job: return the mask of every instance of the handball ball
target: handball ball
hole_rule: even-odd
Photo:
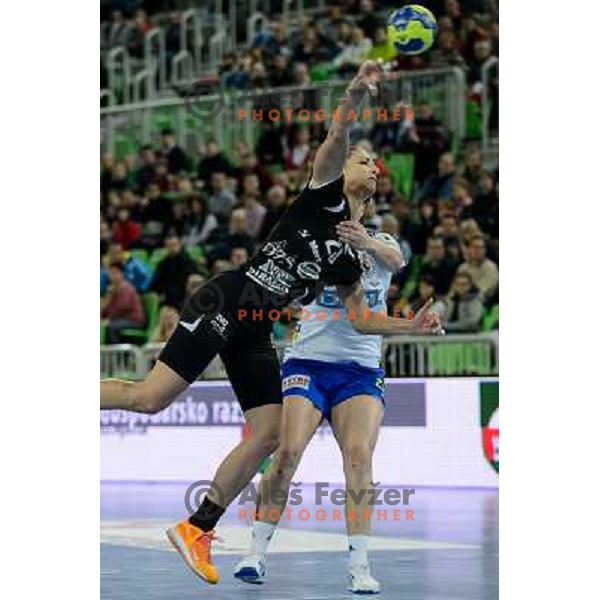
[[[436,19],[432,13],[427,9],[418,5],[407,5],[393,12],[388,19],[388,38],[399,53],[410,55],[415,55],[426,51],[432,46],[437,29]]]

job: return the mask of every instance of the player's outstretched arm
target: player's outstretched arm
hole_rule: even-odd
[[[354,286],[337,286],[342,301],[349,312],[353,317],[348,319],[356,331],[362,334],[373,335],[445,335],[438,314],[427,310],[431,304],[431,299],[415,314],[413,319],[407,319],[395,318],[387,316],[383,317],[369,310],[364,298],[364,290],[358,281]]]
[[[357,111],[361,101],[366,92],[372,95],[377,95],[377,83],[382,75],[382,69],[376,61],[366,61],[361,66],[356,76],[350,83],[346,91],[345,96],[340,99],[339,112],[339,119],[334,119],[325,140],[321,145],[316,153],[310,187],[314,188],[319,187],[337,179],[341,174],[347,156],[349,144],[349,123],[348,116],[351,110]]]

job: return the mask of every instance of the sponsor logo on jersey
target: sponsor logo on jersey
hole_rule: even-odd
[[[305,279],[318,280],[319,276],[321,272],[321,267],[317,263],[313,262],[306,261],[299,264],[297,268],[297,273],[301,278]]]
[[[356,256],[348,243],[335,240],[326,240],[325,245],[328,257],[329,264],[333,264],[344,254],[356,259]]]
[[[319,251],[318,244],[316,240],[312,240],[309,244],[309,248],[310,248],[316,261],[320,263],[322,260],[321,255]]]
[[[310,376],[297,374],[286,377],[282,380],[282,386],[283,392],[291,388],[299,388],[308,390],[310,385]]]
[[[291,284],[297,280],[293,275],[276,265],[272,259],[268,259],[266,263],[262,264],[258,268],[250,267],[247,272],[247,276],[265,287],[269,290],[275,293],[284,295],[289,293]]]

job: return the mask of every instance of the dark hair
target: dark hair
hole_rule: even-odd
[[[174,133],[173,129],[169,127],[166,127],[162,129],[161,134],[163,136],[170,135],[174,135]]]
[[[432,276],[431,275],[423,274],[419,279],[419,283],[423,282],[435,288],[435,282]]]
[[[109,268],[113,268],[117,269],[123,273],[124,273],[124,269],[123,265],[119,262],[111,262],[109,266]]]
[[[435,234],[433,234],[428,237],[427,241],[431,241],[430,240],[438,242],[444,242],[444,240],[442,236]]]
[[[465,271],[460,271],[456,273],[455,274],[453,279],[454,281],[457,279],[461,277],[468,279],[471,287],[472,287],[474,283],[472,277],[469,272]]]

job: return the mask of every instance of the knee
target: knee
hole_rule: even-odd
[[[164,398],[162,398],[144,382],[137,382],[133,384],[132,392],[132,404],[135,411],[147,414],[155,414],[161,411],[165,406]]]
[[[293,475],[300,461],[302,453],[302,449],[298,445],[282,442],[279,447],[275,459],[275,473],[280,476],[285,475]]]
[[[279,445],[280,428],[278,424],[275,424],[269,427],[262,428],[256,431],[254,441],[257,445],[262,453],[266,456],[273,454],[277,449]]]
[[[357,471],[371,468],[373,450],[369,444],[360,442],[361,443],[354,443],[343,449],[343,458],[346,469],[352,471]]]

